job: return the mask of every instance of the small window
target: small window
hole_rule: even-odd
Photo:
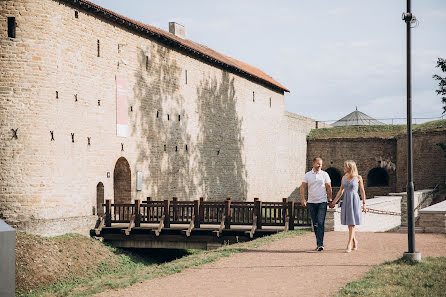
[[[145,58],[145,63],[146,71],[150,70],[149,69],[149,56],[146,55]]]
[[[272,100],[270,96],[269,101],[270,109],[272,106]]]
[[[255,102],[255,94],[254,90],[252,96],[253,102]]]
[[[187,86],[187,70],[185,70],[185,83]]]
[[[77,11],[75,11],[75,18],[78,18],[79,16],[79,12]]]
[[[181,121],[181,115],[178,115],[178,121]]]
[[[8,37],[11,38],[16,38],[16,24],[15,17],[9,17],[7,18],[8,24]]]
[[[100,57],[100,40],[97,40],[97,57]]]

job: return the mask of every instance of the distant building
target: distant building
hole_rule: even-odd
[[[361,112],[356,108],[356,110],[332,124],[332,126],[353,126],[372,125],[383,125],[385,124]]]

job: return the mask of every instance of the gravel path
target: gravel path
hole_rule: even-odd
[[[188,269],[180,273],[161,278],[145,281],[127,288],[107,291],[96,295],[104,297],[131,296],[179,296],[183,297],[214,296],[331,296],[349,282],[360,277],[372,267],[385,261],[398,259],[407,249],[407,234],[391,233],[357,233],[359,250],[345,253],[348,232],[328,232],[325,236],[325,250],[321,252],[313,251],[315,247],[315,236],[310,232],[303,235],[285,239],[242,253],[238,253],[211,263]],[[446,256],[446,236],[441,234],[416,234],[416,247],[423,257],[434,256]]]

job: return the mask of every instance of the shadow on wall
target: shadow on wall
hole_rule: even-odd
[[[242,120],[238,118],[236,107],[236,96],[234,84],[234,78],[230,79],[229,74],[222,71],[221,79],[219,83],[216,77],[202,80],[197,88],[197,98],[200,130],[199,141],[199,145],[201,152],[201,158],[200,162],[201,168],[201,183],[203,186],[203,191],[209,200],[220,200],[229,197],[236,201],[241,201],[246,200],[247,192],[247,174],[243,159],[242,152],[244,144],[244,140],[241,134],[241,130]]]
[[[140,64],[136,73],[136,83],[134,87],[135,101],[140,103],[138,115],[133,125],[140,127],[133,127],[133,133],[140,131],[141,135],[136,135],[138,140],[138,151],[137,164],[144,164],[149,176],[144,176],[143,183],[148,185],[148,193],[144,194],[158,200],[174,197],[187,200],[196,198],[196,187],[192,178],[199,172],[195,162],[193,167],[190,162],[191,156],[191,137],[187,131],[187,117],[183,108],[184,98],[179,92],[181,69],[175,60],[171,58],[170,49],[160,46],[153,46],[151,50],[151,57],[159,57],[159,64],[152,59],[147,59],[145,52],[141,49],[138,54]]]
[[[241,136],[241,122],[237,115],[234,82],[227,73],[223,73],[220,83],[216,78],[203,79],[197,88],[197,106],[199,125],[198,139],[193,140],[188,131],[189,117],[184,107],[186,102],[180,92],[181,75],[182,70],[171,56],[171,49],[154,45],[150,57],[159,57],[159,63],[147,58],[145,51],[141,49],[138,54],[139,66],[136,74],[136,83],[134,87],[135,104],[140,104],[134,126],[132,130],[139,142],[137,164],[143,164],[149,174],[143,182],[148,185],[148,192],[144,194],[158,200],[175,197],[186,200],[198,199],[202,194],[209,200],[220,200],[231,196],[235,200],[244,200],[247,193],[246,172],[242,159],[243,140]]]
[[[288,197],[289,200],[293,200],[293,201],[301,203],[300,202],[300,183],[292,192]]]

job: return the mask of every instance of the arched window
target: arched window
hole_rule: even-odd
[[[98,216],[103,216],[104,212],[103,203],[105,202],[104,199],[104,186],[102,182],[99,182],[97,185],[97,205],[96,207]]]
[[[330,167],[325,170],[328,174],[330,176],[331,182],[332,187],[340,187],[342,178],[341,174],[339,170],[333,167]]]
[[[389,184],[389,176],[386,170],[382,168],[378,167],[370,170],[367,176],[367,186],[370,187],[377,187],[388,186]]]

